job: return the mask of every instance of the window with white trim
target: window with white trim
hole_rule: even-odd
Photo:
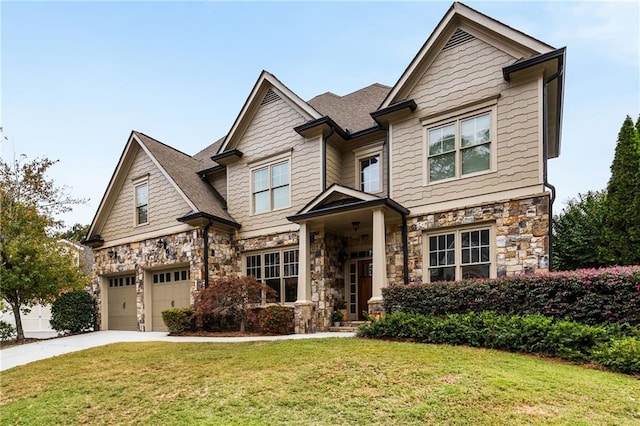
[[[285,208],[290,206],[290,165],[289,160],[285,160],[255,169],[251,170],[252,199],[253,213],[262,213]]]
[[[135,224],[140,225],[147,224],[149,220],[148,215],[148,182],[143,182],[145,183],[138,184],[134,186],[135,210]]]
[[[428,255],[428,282],[443,281],[451,281],[472,278],[487,278],[491,276],[492,267],[491,228],[481,228],[479,229],[463,229],[440,234],[428,235],[426,239],[426,251]]]
[[[356,180],[355,187],[364,192],[371,193],[379,193],[383,191],[383,160],[382,151],[384,142],[379,142],[372,145],[368,145],[354,150]]]
[[[296,301],[297,297],[298,274],[299,262],[299,252],[297,248],[293,250],[278,250],[246,255],[245,260],[246,270],[246,276],[254,276],[258,281],[266,284],[275,291],[276,297],[276,301],[280,303],[292,303]]]
[[[428,181],[433,182],[461,177],[467,175],[491,170],[492,164],[492,144],[495,131],[493,127],[492,116],[495,112],[491,110],[477,114],[460,117],[426,128]]]

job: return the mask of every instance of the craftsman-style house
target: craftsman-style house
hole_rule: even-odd
[[[295,307],[296,333],[327,329],[335,302],[345,300],[350,320],[362,319],[363,311],[375,314],[381,311],[381,289],[390,283],[502,276],[547,270],[550,259],[550,217],[555,188],[547,182],[547,160],[559,156],[565,50],[550,46],[459,3],[454,3],[393,87],[376,83],[344,96],[327,92],[305,101],[268,72],[262,72],[227,135],[190,157],[140,132],[132,132],[90,228],[86,241],[95,249],[94,289],[99,301],[102,329],[164,330],[160,312],[172,306],[189,306],[195,291],[206,286],[212,277],[234,274],[254,275],[275,290],[281,303]]]

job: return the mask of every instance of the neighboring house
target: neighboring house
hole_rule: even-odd
[[[262,72],[228,134],[192,157],[139,132],[132,132],[89,231],[87,243],[95,249],[94,288],[100,302],[102,329],[164,330],[160,312],[168,307],[190,305],[195,291],[207,286],[210,277],[238,274],[253,275],[275,289],[281,302],[295,307],[296,333],[327,329],[335,301],[345,299],[350,320],[363,319],[363,310],[375,315],[382,310],[381,288],[395,282],[453,280],[469,277],[494,277],[547,270],[549,263],[552,186],[546,182],[547,159],[559,156],[565,50],[550,46],[459,3],[454,3],[393,87],[374,84],[342,97],[328,92],[305,102],[270,73]]]
[[[51,315],[51,304],[37,304],[32,307],[28,313],[21,313],[21,319],[24,332],[54,332],[50,325]],[[82,269],[85,274],[91,275],[93,259],[93,255],[90,248],[65,239],[61,239],[57,241],[61,250],[72,254],[78,267]],[[15,318],[11,309],[7,306],[5,311],[0,311],[0,319],[9,323],[15,326]]]

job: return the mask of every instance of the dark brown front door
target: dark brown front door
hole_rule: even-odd
[[[364,311],[368,312],[368,301],[372,296],[372,277],[371,279],[372,264],[371,260],[362,260],[358,262],[358,294],[357,315],[357,319],[361,321],[365,319],[362,313]]]

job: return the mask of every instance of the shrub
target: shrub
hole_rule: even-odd
[[[274,290],[263,284],[257,282],[254,277],[248,277],[222,277],[211,280],[208,287],[202,290],[196,295],[193,308],[195,324],[198,329],[209,331],[231,330],[245,332],[252,321],[254,305],[273,300]]]
[[[263,334],[279,335],[288,334],[292,334],[294,331],[294,312],[292,308],[278,305],[274,305],[263,308],[258,316],[259,316],[260,329]]]
[[[168,329],[170,334],[178,334],[192,330],[193,319],[193,310],[190,308],[171,308],[161,312],[163,321]]]
[[[442,317],[426,316],[419,314],[396,312],[359,329],[358,335],[362,337],[377,338],[406,338],[425,343],[464,345],[492,348],[516,352],[533,353],[557,357],[573,361],[596,362],[617,371],[634,374],[640,372],[640,339],[637,335],[638,329],[630,326],[614,327],[621,335],[611,334],[612,327],[587,325],[565,320],[555,321],[551,318],[539,315],[522,316],[516,315],[502,315],[492,312],[453,314]]]
[[[608,343],[599,345],[594,351],[593,358],[594,361],[614,371],[632,374],[640,374],[640,338],[636,337],[623,337],[619,338],[614,338]]]
[[[51,310],[52,316],[50,323],[52,328],[60,333],[77,333],[93,329],[96,313],[93,299],[89,293],[82,290],[78,290],[60,294],[57,299],[53,302]]]
[[[15,336],[16,332],[16,330],[14,326],[6,321],[0,320],[0,339],[1,341],[5,341],[11,339]]]
[[[558,319],[566,318],[578,322],[591,325],[602,324],[626,323],[640,325],[640,267],[618,267],[598,270],[583,270],[530,275],[521,275],[500,279],[466,280],[454,282],[398,284],[383,288],[384,305],[386,312],[408,312],[439,316],[454,313],[478,312],[491,310],[501,314],[538,314]]]

